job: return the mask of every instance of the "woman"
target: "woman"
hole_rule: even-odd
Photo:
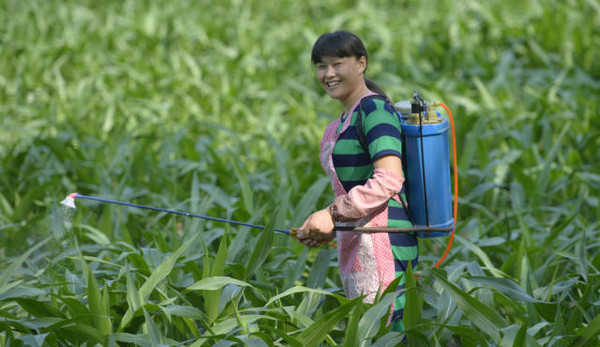
[[[368,98],[362,105],[362,125],[368,147],[368,152],[360,144],[355,126],[360,102],[363,98],[376,94],[386,95],[376,84],[365,78],[368,62],[368,55],[364,45],[356,35],[343,30],[322,35],[313,46],[311,59],[316,68],[317,78],[329,96],[340,101],[343,109],[342,115],[328,126],[321,141],[321,164],[326,173],[330,176],[336,197],[333,203],[326,208],[310,215],[299,229],[298,239],[306,245],[313,247],[337,237],[339,262],[341,279],[347,296],[352,298],[365,294],[365,302],[372,302],[377,293],[383,291],[395,277],[403,275],[410,261],[416,269],[418,258],[417,239],[415,235],[399,233],[362,233],[351,231],[335,231],[335,225],[378,227],[412,227],[399,199],[404,179],[402,174],[400,124],[389,102],[376,98]],[[391,328],[396,331],[403,331],[402,320],[405,294],[401,293],[395,301]],[[403,280],[399,288],[403,288]]]

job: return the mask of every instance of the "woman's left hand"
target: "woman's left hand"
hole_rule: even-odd
[[[335,238],[334,225],[331,213],[327,209],[323,209],[311,214],[297,231],[297,239],[301,242],[310,247],[316,247],[323,243],[327,243]]]

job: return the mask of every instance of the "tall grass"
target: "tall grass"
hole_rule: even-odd
[[[0,2],[0,188],[0,345],[292,345],[388,345],[539,346],[597,345],[599,332],[600,254],[598,210],[600,187],[599,92],[600,3],[594,0],[550,1],[326,1],[107,1],[4,1]],[[331,201],[331,191],[318,163],[318,141],[325,125],[339,113],[339,105],[321,93],[309,61],[311,45],[320,33],[343,28],[359,33],[371,54],[368,75],[382,85],[394,100],[406,99],[417,88],[424,97],[449,104],[456,118],[460,177],[459,220],[455,245],[440,269],[431,269],[443,251],[446,240],[420,240],[421,270],[406,277],[406,334],[389,333],[385,320],[395,293],[382,293],[373,305],[345,298],[338,278],[335,249],[308,249],[272,229],[298,226],[309,213]],[[58,202],[73,192],[269,225],[265,231],[81,200],[74,216],[63,210]]]

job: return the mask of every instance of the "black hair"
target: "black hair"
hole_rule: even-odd
[[[311,62],[315,65],[321,62],[323,57],[339,57],[341,58],[354,56],[359,59],[364,56],[367,61],[367,67],[368,65],[368,53],[363,43],[359,37],[353,33],[342,30],[324,34],[319,37],[313,46],[311,57]],[[365,77],[365,82],[368,89],[383,96],[391,103],[385,92],[373,81]]]
[[[368,54],[364,45],[358,36],[348,31],[334,31],[336,32],[326,33],[320,36],[315,43],[312,50],[311,58],[313,65],[321,62],[322,57],[351,57],[353,56],[359,59],[363,56],[368,60]]]

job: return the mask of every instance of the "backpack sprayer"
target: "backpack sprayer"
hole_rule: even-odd
[[[418,236],[424,238],[445,236],[450,235],[447,247],[442,257],[434,267],[439,266],[445,259],[451,247],[456,226],[458,202],[458,181],[456,147],[456,140],[453,116],[448,107],[441,103],[430,103],[423,100],[416,91],[410,101],[397,102],[394,107],[400,114],[403,145],[403,154],[406,165],[404,169],[406,177],[405,184],[409,210],[415,229],[419,229]],[[452,131],[454,176],[454,206],[452,206],[450,177],[448,131],[450,127]],[[433,109],[439,105],[447,111],[450,122]]]
[[[448,245],[443,256],[434,267],[439,266],[447,256],[451,247],[456,226],[458,193],[458,183],[455,134],[453,117],[447,106],[441,103],[429,103],[424,101],[416,91],[411,100],[396,103],[394,107],[400,114],[400,121],[403,139],[403,163],[406,177],[405,186],[408,203],[407,211],[415,227],[412,228],[360,227],[335,227],[336,230],[348,230],[367,233],[381,232],[396,233],[417,232],[419,237],[437,237],[450,235]],[[140,208],[221,222],[265,230],[265,226],[168,209],[149,206],[72,193],[60,203],[69,208],[75,209],[75,198]],[[451,194],[448,135],[449,126],[448,119],[442,117],[432,108],[442,106],[448,113],[452,130],[454,169],[454,208],[452,207]],[[275,231],[296,237],[298,229],[282,229],[274,228]]]

